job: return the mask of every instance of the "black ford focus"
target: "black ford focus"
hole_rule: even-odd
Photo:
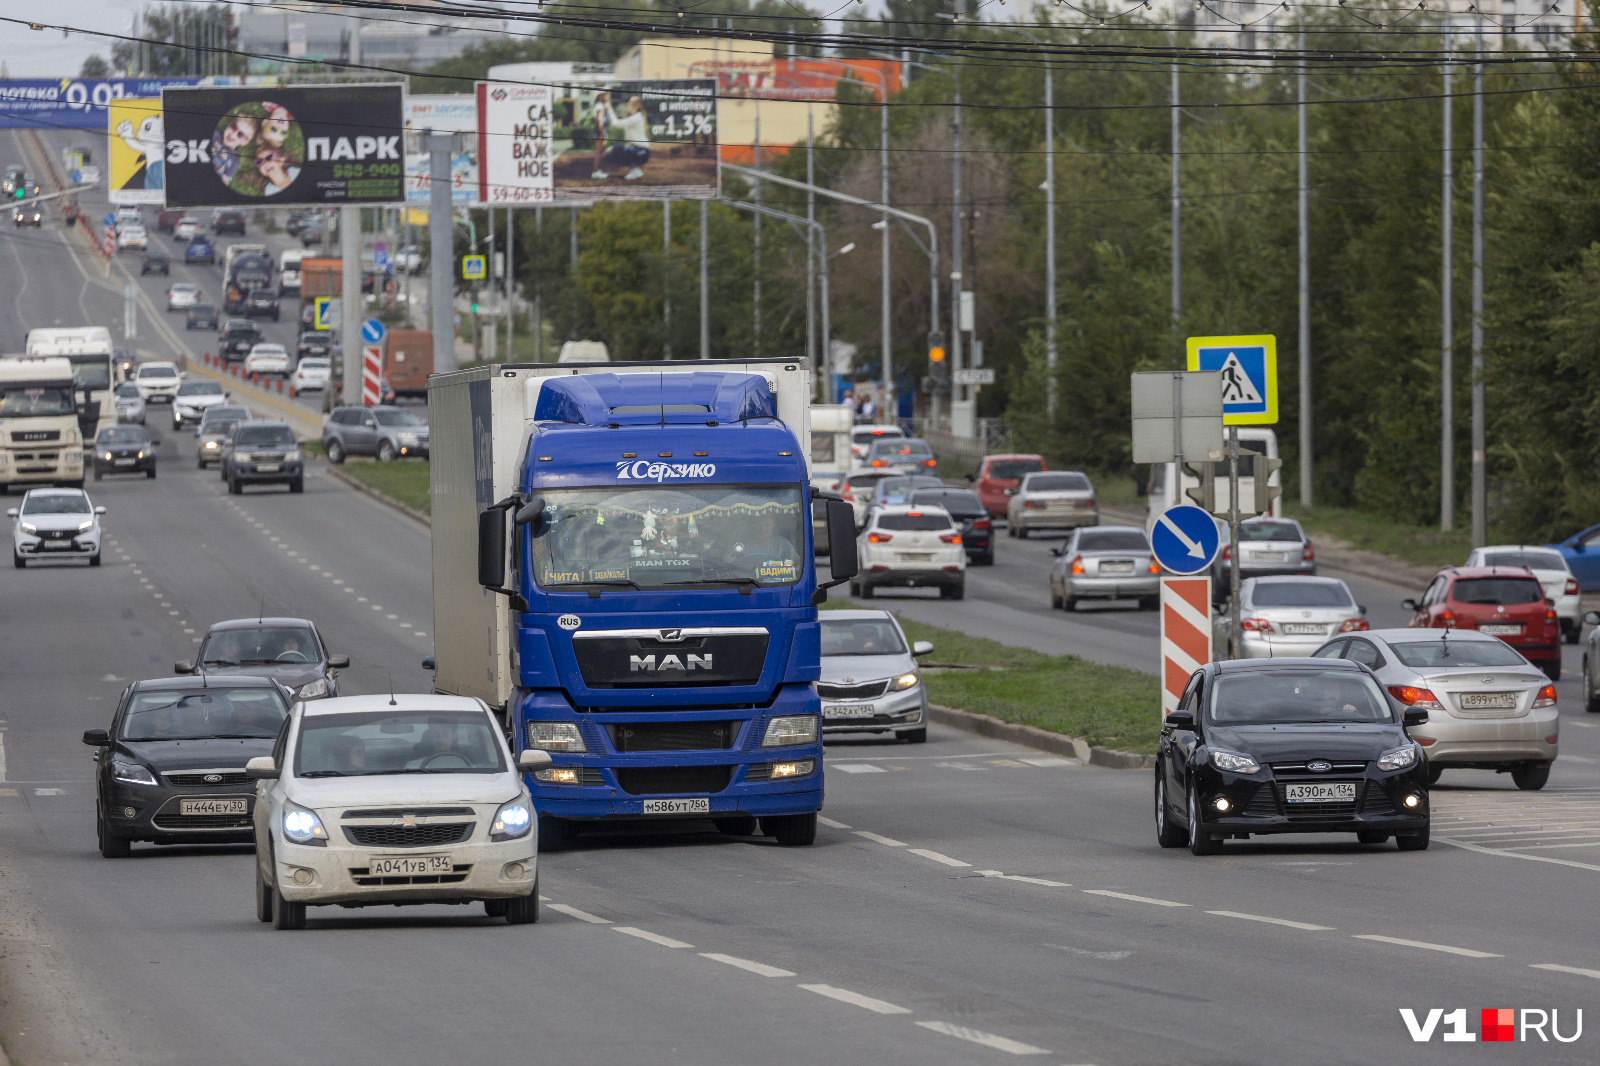
[[[270,678],[233,676],[224,678],[169,678],[136,682],[123,692],[110,729],[86,729],[82,740],[96,749],[96,830],[100,853],[107,858],[127,857],[133,840],[165,844],[253,842],[251,811],[255,784],[244,771],[248,759],[271,754],[288,709],[288,691]]]
[[[1323,659],[1278,659],[1211,663],[1192,674],[1176,709],[1166,716],[1159,744],[1155,781],[1155,812],[1159,844],[1171,848],[1187,845],[1195,855],[1218,854],[1226,839],[1278,833],[1354,833],[1362,843],[1379,844],[1393,837],[1401,850],[1425,850],[1430,839],[1426,767],[1419,747],[1405,734],[1405,727],[1426,723],[1426,712],[1400,709],[1392,703],[1369,670],[1354,662]]]

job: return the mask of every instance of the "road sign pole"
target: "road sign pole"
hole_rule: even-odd
[[[1230,496],[1228,518],[1230,531],[1229,604],[1230,628],[1229,653],[1231,658],[1240,658],[1240,575],[1241,553],[1239,545],[1240,514],[1239,501],[1239,439],[1237,426],[1229,426],[1229,488]]]
[[[454,277],[456,259],[453,246],[451,175],[452,134],[430,134],[424,143],[430,156],[429,252],[430,256],[430,278],[428,304],[432,335],[434,372],[439,373],[455,370]]]
[[[346,405],[359,405],[361,401],[361,376],[358,362],[360,349],[359,331],[363,308],[360,254],[361,242],[361,213],[358,207],[343,204],[339,209],[341,268],[341,298],[340,337],[343,365],[342,399]]]

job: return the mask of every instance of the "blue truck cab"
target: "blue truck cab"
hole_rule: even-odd
[[[826,595],[815,571],[812,511],[823,511],[836,582],[853,570],[854,534],[849,505],[813,492],[807,476],[805,367],[789,360],[701,363],[495,366],[430,378],[435,581],[435,683],[438,690],[479,697],[502,711],[516,747],[549,751],[554,765],[528,776],[546,846],[568,840],[584,822],[690,817],[711,818],[722,832],[741,835],[760,830],[787,844],[811,844],[824,793],[819,699],[820,635],[816,605]]]

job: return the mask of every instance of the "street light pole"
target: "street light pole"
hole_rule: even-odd
[[[1299,396],[1300,418],[1300,499],[1303,507],[1313,507],[1313,416],[1312,408],[1310,299],[1309,286],[1309,231],[1308,218],[1309,198],[1307,136],[1307,71],[1305,63],[1304,19],[1302,13],[1298,38],[1300,61],[1297,77],[1298,102],[1297,111],[1298,172],[1299,308]]]
[[[1047,55],[1045,62],[1045,91],[1046,243],[1046,312],[1047,411],[1052,420],[1056,414],[1058,385],[1057,380],[1057,312],[1055,176],[1053,141],[1053,77],[1052,64]]]
[[[1180,140],[1179,71],[1175,58],[1171,65],[1171,106],[1170,110],[1171,166],[1171,287],[1170,300],[1174,337],[1176,342],[1180,326],[1182,310],[1181,206],[1180,189]]]
[[[881,355],[882,401],[879,413],[879,422],[892,425],[895,387],[892,362],[891,298],[891,256],[888,217],[886,213],[880,217],[881,277],[880,314],[881,318]],[[890,197],[889,156],[889,108],[885,84],[880,109],[880,201],[887,206]]]
[[[953,188],[952,202],[951,273],[951,326],[949,349],[953,377],[962,367],[961,306],[962,276],[961,143],[961,93],[960,66],[954,70],[954,81],[952,174]],[[952,397],[952,415],[955,402],[963,398],[963,386],[953,384]]]
[[[1483,130],[1484,122],[1482,13],[1477,12],[1475,24],[1475,44],[1477,59],[1474,65],[1473,154],[1472,202],[1473,218],[1472,252],[1471,455],[1471,536],[1474,547],[1487,544],[1486,453],[1486,421],[1483,347],[1484,223],[1484,159]]]
[[[1440,532],[1451,532],[1454,527],[1455,496],[1454,479],[1454,423],[1453,402],[1454,380],[1453,355],[1453,149],[1452,126],[1452,77],[1450,65],[1451,37],[1450,10],[1446,4],[1443,22],[1443,84],[1441,270],[1441,447]]]

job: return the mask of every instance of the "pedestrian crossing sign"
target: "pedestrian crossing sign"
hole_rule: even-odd
[[[1187,368],[1191,371],[1215,371],[1221,374],[1223,391],[1223,425],[1269,425],[1278,423],[1278,398],[1275,335],[1255,336],[1192,337],[1187,340]]]

